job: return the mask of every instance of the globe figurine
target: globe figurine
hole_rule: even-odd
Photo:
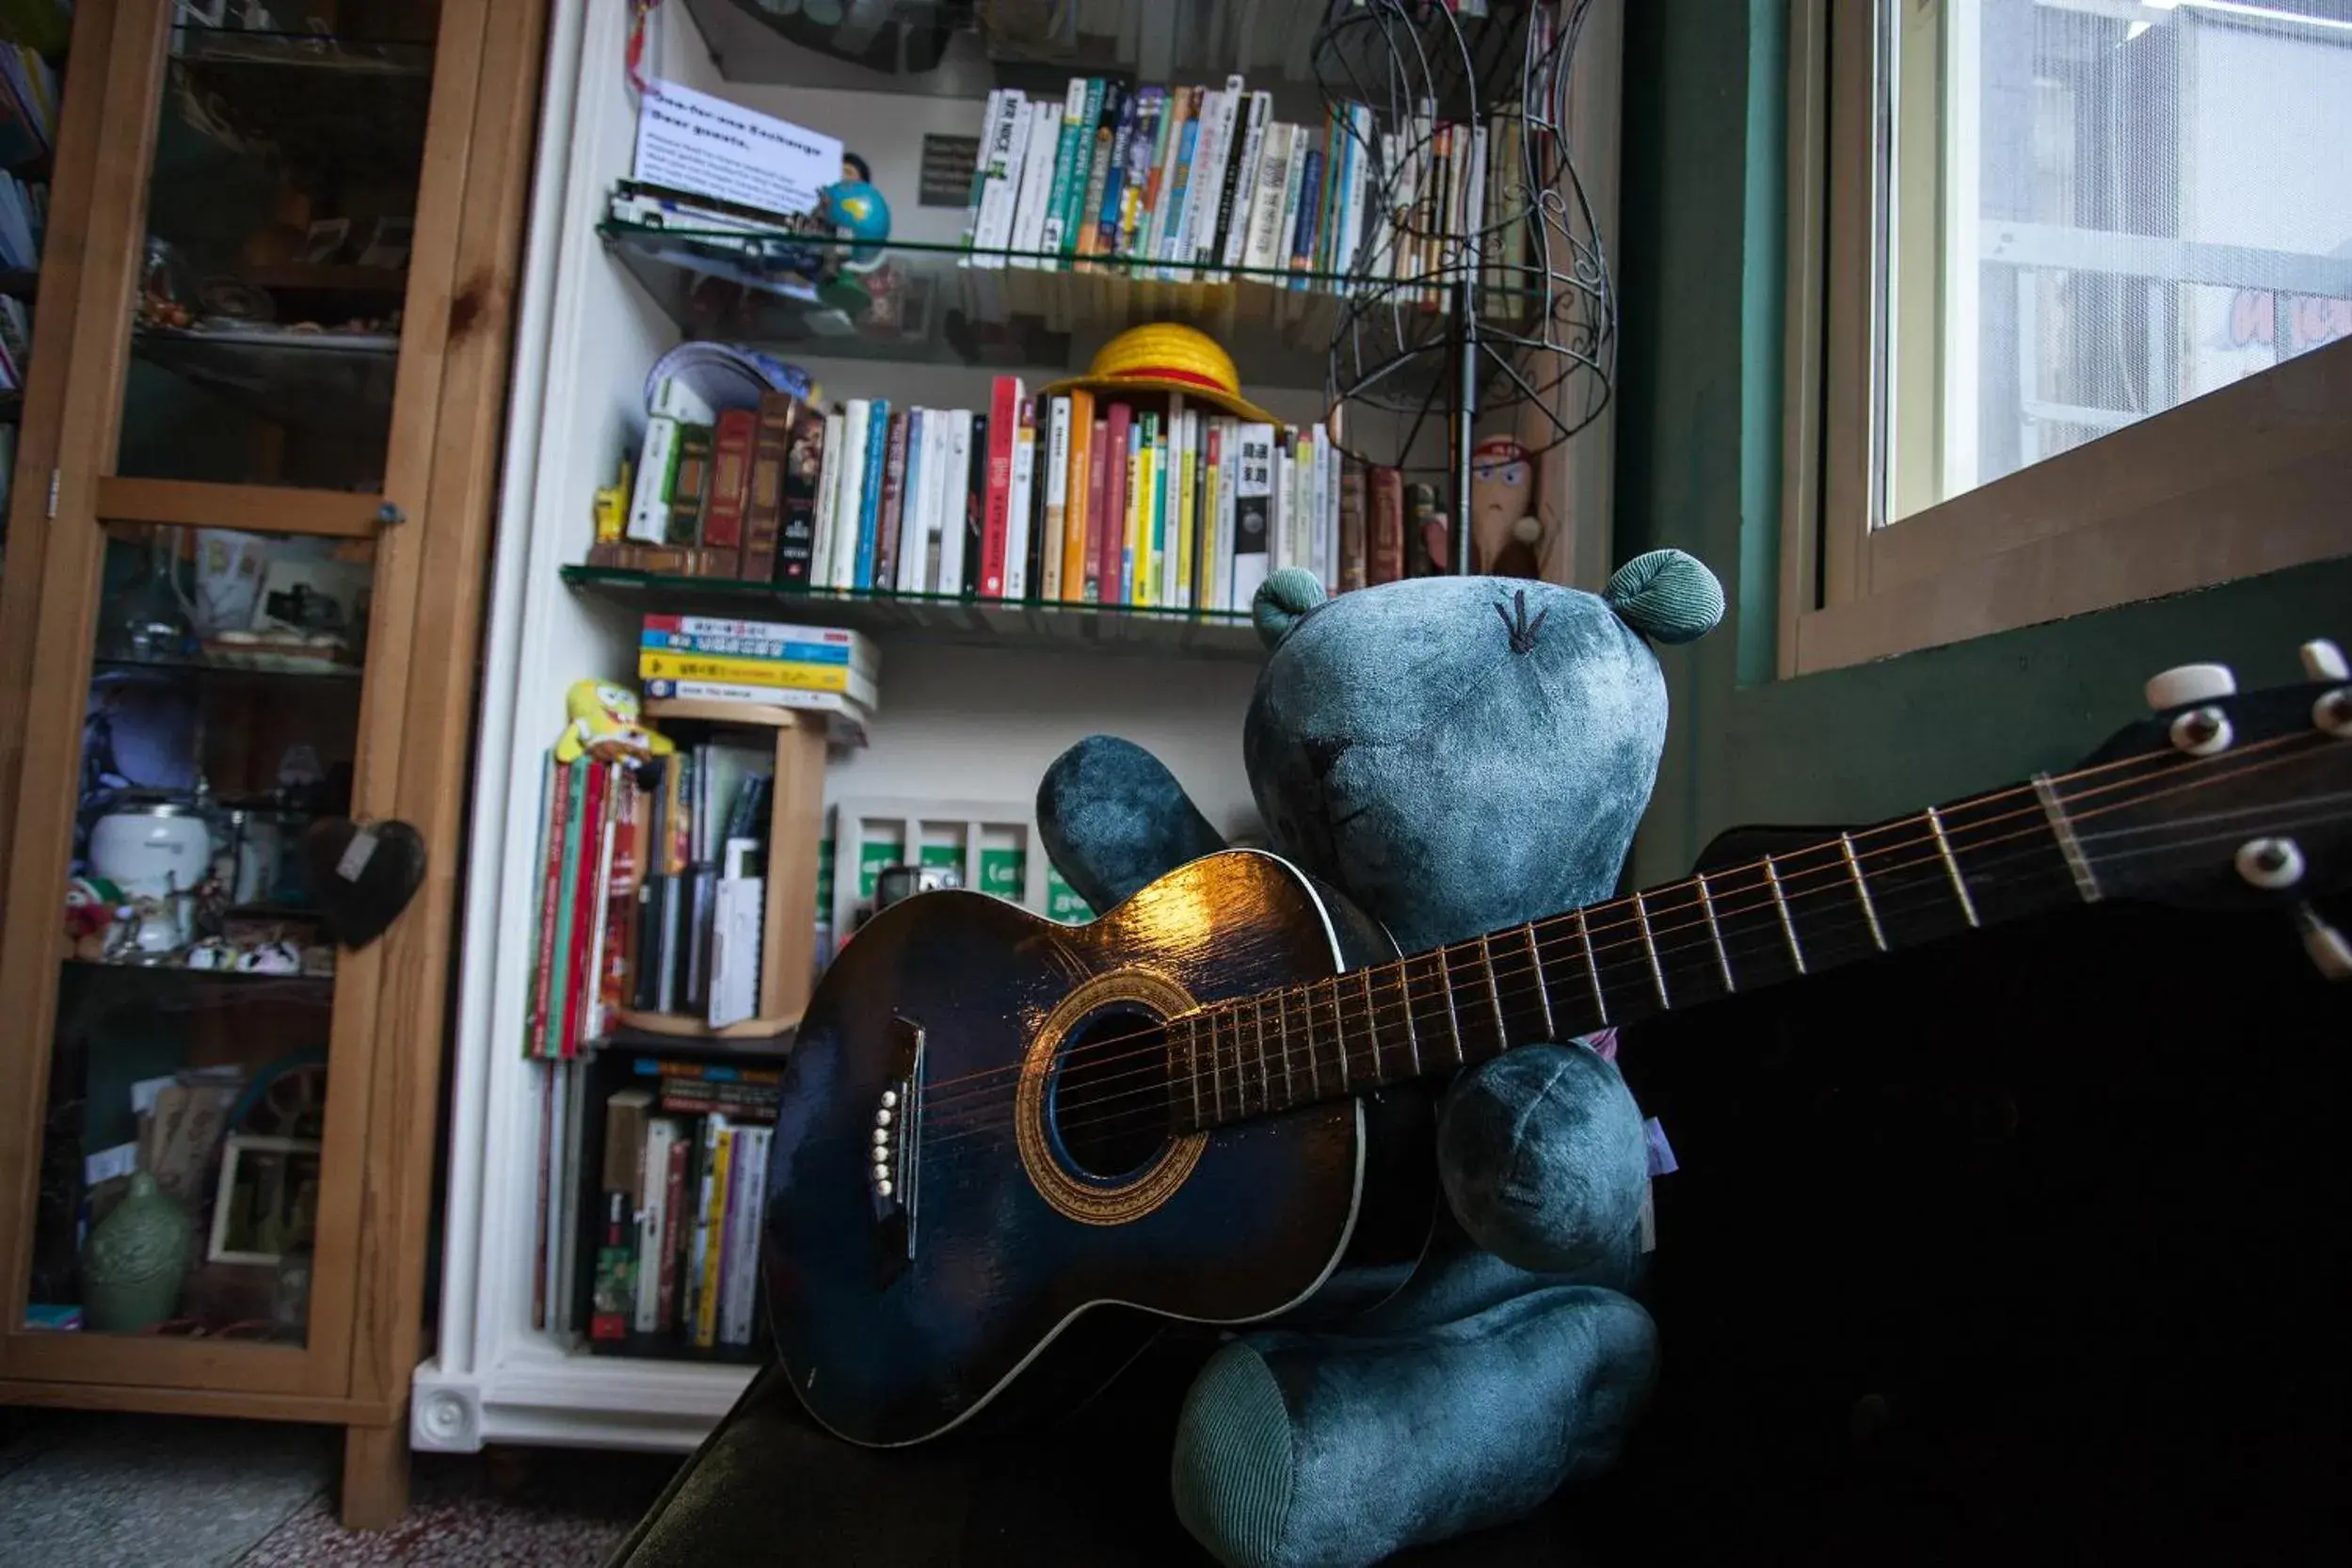
[[[843,158],[842,180],[822,190],[820,213],[835,229],[855,242],[844,265],[850,271],[869,271],[880,264],[890,231],[890,212],[885,197],[871,183],[864,160],[851,153]]]

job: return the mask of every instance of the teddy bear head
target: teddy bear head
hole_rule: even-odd
[[[1610,893],[1655,782],[1667,720],[1666,684],[1649,642],[1686,642],[1708,632],[1723,615],[1722,590],[1703,564],[1679,552],[1658,551],[1628,562],[1599,595],[1535,581],[1489,577],[1422,577],[1329,598],[1307,571],[1276,571],[1257,592],[1253,618],[1271,649],[1244,722],[1245,766],[1272,847],[1383,920],[1404,951],[1415,951],[1592,903]]]

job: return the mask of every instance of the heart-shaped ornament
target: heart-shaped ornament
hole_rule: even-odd
[[[422,836],[410,824],[395,820],[359,823],[340,817],[315,821],[304,833],[303,848],[312,893],[333,937],[350,949],[362,948],[381,935],[408,904],[422,883],[427,854]]]

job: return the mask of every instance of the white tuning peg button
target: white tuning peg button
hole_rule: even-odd
[[[2232,695],[2237,691],[2233,674],[2228,666],[2217,664],[2189,664],[2169,668],[2148,680],[2144,694],[2152,710],[2162,711]]]
[[[2298,650],[2302,668],[2311,680],[2343,681],[2352,678],[2352,664],[2348,664],[2344,654],[2335,643],[2325,638],[2303,643]]]

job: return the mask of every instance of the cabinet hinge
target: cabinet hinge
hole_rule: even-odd
[[[45,517],[49,520],[55,520],[57,514],[60,489],[60,472],[53,467],[49,479],[47,493]]]

